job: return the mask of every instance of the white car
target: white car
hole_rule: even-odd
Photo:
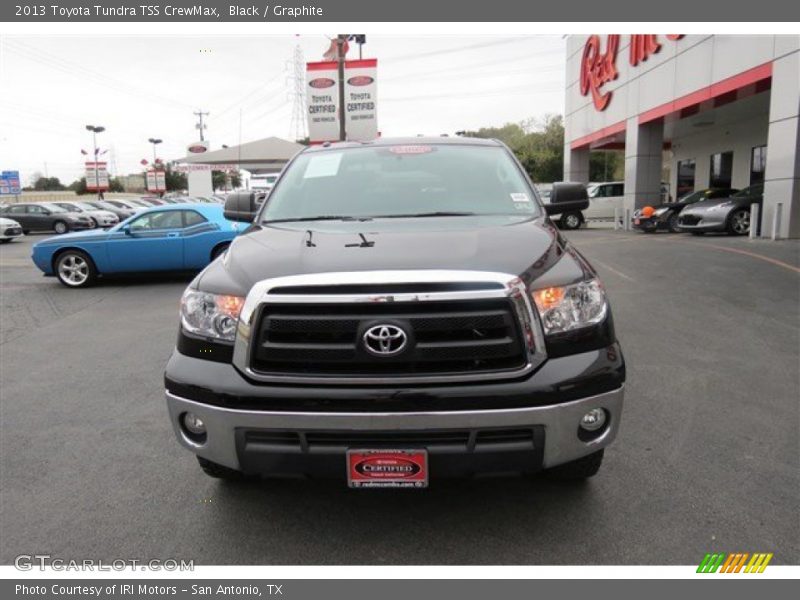
[[[605,182],[603,183],[590,183],[587,187],[589,198],[589,208],[583,211],[583,214],[586,219],[593,219],[602,220],[609,219],[613,220],[616,209],[622,210],[624,203],[624,182]]]
[[[8,218],[0,217],[0,243],[6,243],[12,240],[23,236],[23,231],[21,226],[18,222]]]
[[[82,213],[91,218],[97,227],[104,228],[112,227],[118,223],[119,219],[116,214],[110,211],[99,209],[87,203],[78,201],[58,201],[52,203],[71,212]]]

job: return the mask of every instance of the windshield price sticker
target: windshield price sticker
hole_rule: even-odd
[[[513,202],[518,203],[528,203],[530,200],[526,193],[511,193],[510,195]]]
[[[422,145],[404,145],[402,146],[393,146],[389,149],[393,154],[404,155],[409,155],[424,154],[432,152],[433,150],[432,146]]]
[[[312,157],[309,161],[303,176],[305,179],[337,176],[342,157],[342,153],[323,153]]]

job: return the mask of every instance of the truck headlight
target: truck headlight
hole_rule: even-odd
[[[669,209],[668,207],[657,208],[653,213],[653,217],[658,217],[666,213]]]
[[[594,279],[567,286],[545,288],[532,291],[532,296],[540,315],[545,335],[561,333],[593,325],[601,322],[605,319],[607,312],[607,302],[602,284],[598,280]]]
[[[188,288],[184,293],[181,302],[181,322],[184,330],[197,335],[229,341],[234,341],[239,315],[244,303],[244,298],[237,296],[212,294]]]

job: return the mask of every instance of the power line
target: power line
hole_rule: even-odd
[[[517,43],[532,40],[528,37],[515,37],[513,38],[505,38],[488,42],[484,42],[440,50],[436,50],[420,53],[413,53],[386,58],[381,62],[391,62],[397,60],[410,60],[430,57],[462,52],[490,47]]]
[[[5,38],[4,43],[5,48],[22,57],[42,65],[52,70],[58,71],[73,77],[77,77],[90,83],[129,95],[137,96],[160,105],[171,105],[182,108],[191,107],[191,105],[147,91],[117,80],[105,73],[98,72],[43,51],[26,45],[16,40]]]

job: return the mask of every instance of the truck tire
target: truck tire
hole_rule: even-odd
[[[562,229],[569,230],[574,230],[579,228],[582,223],[581,213],[572,211],[562,214],[559,220],[559,225]]]
[[[205,474],[211,477],[219,479],[235,481],[243,481],[246,477],[242,472],[213,462],[199,456],[196,457],[200,466]]]
[[[576,460],[562,464],[547,470],[545,473],[549,478],[560,480],[577,480],[586,479],[597,474],[603,461],[604,450],[602,449],[591,454]]]

